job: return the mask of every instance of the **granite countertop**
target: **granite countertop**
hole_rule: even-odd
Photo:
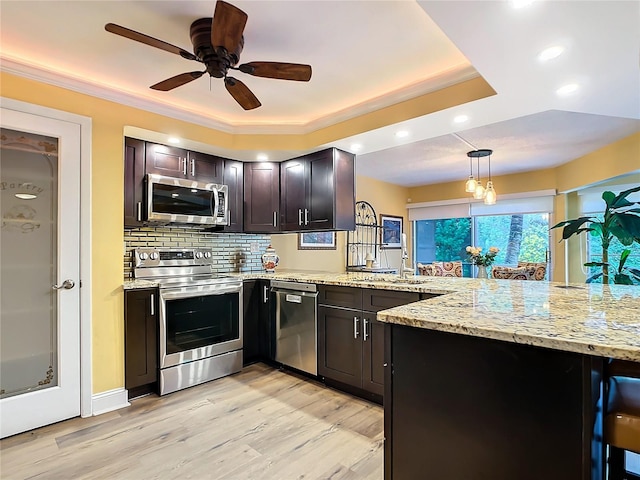
[[[546,282],[417,276],[402,281],[397,275],[352,273],[331,273],[296,271],[279,271],[274,273],[250,273],[232,274],[244,279],[274,279],[343,286],[441,294],[441,296],[378,312],[377,319],[383,322],[494,339],[567,351],[636,361],[640,361],[640,286],[584,284],[569,284]],[[124,289],[155,287],[154,282],[139,280],[125,281]]]

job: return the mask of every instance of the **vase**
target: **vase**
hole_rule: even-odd
[[[274,272],[279,262],[279,257],[274,249],[270,244],[261,257],[262,265],[266,272]]]
[[[488,278],[487,267],[483,265],[477,265],[477,277],[475,278]]]

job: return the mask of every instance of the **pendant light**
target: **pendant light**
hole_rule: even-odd
[[[468,193],[474,193],[478,182],[474,179],[473,175],[472,166],[472,156],[468,154],[470,166],[470,173],[469,178],[466,183],[465,186],[465,191]]]
[[[484,203],[488,205],[493,205],[496,203],[497,197],[491,178],[491,157],[489,153],[488,164],[488,180],[484,198]]]

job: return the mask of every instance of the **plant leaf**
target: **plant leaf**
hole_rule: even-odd
[[[614,283],[617,284],[629,285],[633,285],[633,282],[631,278],[627,275],[622,273],[619,273],[614,276]]]
[[[592,221],[592,217],[580,217],[580,218],[573,220],[567,222],[564,227],[562,236],[564,240],[579,232],[581,227],[586,223]]]
[[[621,254],[618,269],[619,272],[622,272],[625,263],[631,252],[631,250],[629,249],[624,249]]]
[[[616,223],[630,235],[636,239],[640,238],[640,216],[634,214],[620,213],[615,213],[615,219]]]
[[[591,283],[601,277],[604,274],[601,272],[599,272],[587,278],[586,283]]]
[[[616,196],[613,192],[609,191],[605,191],[602,195],[602,199],[606,202],[607,208],[608,209],[613,208],[613,203],[617,200],[618,200]]]
[[[586,267],[601,267],[609,264],[606,263],[598,262],[588,262],[583,265]]]
[[[632,188],[619,193],[615,199],[614,198],[613,202],[611,206],[616,209],[619,205],[616,203],[626,199],[626,197],[632,193],[640,191],[640,185]]]

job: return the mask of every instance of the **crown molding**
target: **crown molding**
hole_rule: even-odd
[[[124,105],[231,134],[282,134],[299,135],[311,133],[330,126],[353,119],[365,114],[436,91],[479,76],[474,68],[467,65],[443,72],[427,80],[410,85],[392,92],[324,116],[304,124],[238,124],[232,125],[221,120],[169,104],[141,97],[133,93],[113,89],[108,86],[22,62],[3,54],[0,58],[0,70],[7,73]]]

